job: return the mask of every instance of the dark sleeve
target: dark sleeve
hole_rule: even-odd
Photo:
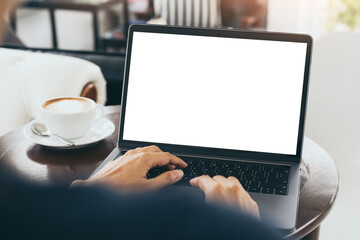
[[[278,239],[272,232],[263,226],[256,220],[241,214],[238,210],[214,205],[205,204],[201,193],[191,188],[184,189],[170,188],[154,194],[130,195],[122,195],[109,189],[92,187],[83,188],[47,187],[32,186],[25,184],[8,184],[0,192],[0,219],[1,239],[253,239]]]

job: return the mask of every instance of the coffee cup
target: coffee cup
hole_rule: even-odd
[[[61,97],[59,98],[51,99],[44,102],[41,106],[41,117],[44,123],[47,127],[52,133],[64,138],[69,139],[74,139],[83,137],[90,129],[94,122],[100,119],[103,115],[103,109],[101,105],[97,104],[92,100],[87,98],[81,97]]]

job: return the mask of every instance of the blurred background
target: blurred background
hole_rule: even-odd
[[[359,39],[360,21],[360,0],[22,0],[16,11],[9,13],[9,18],[4,47],[34,51],[41,51],[84,58],[99,65],[107,83],[107,105],[116,105],[122,103],[118,93],[122,86],[122,82],[127,30],[132,23],[145,23],[202,27],[244,29],[311,34],[315,41],[310,89],[309,105],[306,134],[318,143],[333,157],[340,174],[340,186],[338,198],[333,209],[321,226],[320,239],[356,239],[357,231],[360,226],[360,192],[358,188],[360,164],[360,143],[357,137],[360,132],[359,126],[360,114],[360,97],[358,93],[360,82],[359,66],[360,62],[360,43]]]
[[[53,28],[49,9],[54,9],[55,26],[57,33],[57,47],[61,49],[84,50],[96,50],[93,34],[93,12],[95,11],[98,19],[99,37],[105,43],[99,48],[107,50],[121,50],[121,42],[126,34],[127,25],[134,23],[153,23],[177,25],[211,27],[229,27],[237,29],[255,29],[273,31],[307,33],[316,38],[325,33],[335,31],[357,31],[360,27],[359,0],[221,0],[128,0],[126,4],[121,0],[21,0],[22,3],[12,17],[12,26],[23,44],[29,47],[53,48],[52,34]],[[91,8],[87,5],[102,5],[96,10],[86,10]],[[53,2],[61,2],[56,6],[49,6]],[[112,44],[106,44],[108,40],[114,40]],[[115,44],[116,39],[119,43]]]

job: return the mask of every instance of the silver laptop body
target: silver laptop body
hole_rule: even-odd
[[[256,193],[249,193],[258,204],[262,220],[276,228],[287,232],[293,230],[296,224],[299,193],[300,164],[302,148],[312,40],[310,36],[295,34],[190,28],[144,25],[133,25],[129,30],[122,100],[118,146],[99,167],[94,173],[103,167],[106,163],[115,159],[125,150],[156,144],[163,150],[183,157],[188,156],[225,161],[251,162],[285,166],[290,166],[289,182],[287,195]]]

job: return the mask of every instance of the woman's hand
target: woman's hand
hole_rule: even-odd
[[[139,148],[129,151],[119,158],[106,164],[103,168],[88,180],[78,180],[73,182],[72,186],[94,184],[103,184],[125,191],[140,191],[156,189],[175,183],[183,177],[183,171],[179,170],[172,170],[177,166],[184,169],[187,165],[184,161],[174,155],[170,154],[171,153],[161,151],[157,146],[148,146],[150,147]],[[161,167],[165,166],[170,170],[152,179],[147,179],[147,174],[150,169],[156,167]]]
[[[230,177],[226,178],[222,176],[216,176],[212,178],[206,175],[192,179],[190,182],[193,187],[198,187],[205,193],[206,201],[212,201],[217,202],[240,208],[240,210],[248,213],[260,219],[259,210],[257,204],[244,189],[238,179],[234,177]]]

